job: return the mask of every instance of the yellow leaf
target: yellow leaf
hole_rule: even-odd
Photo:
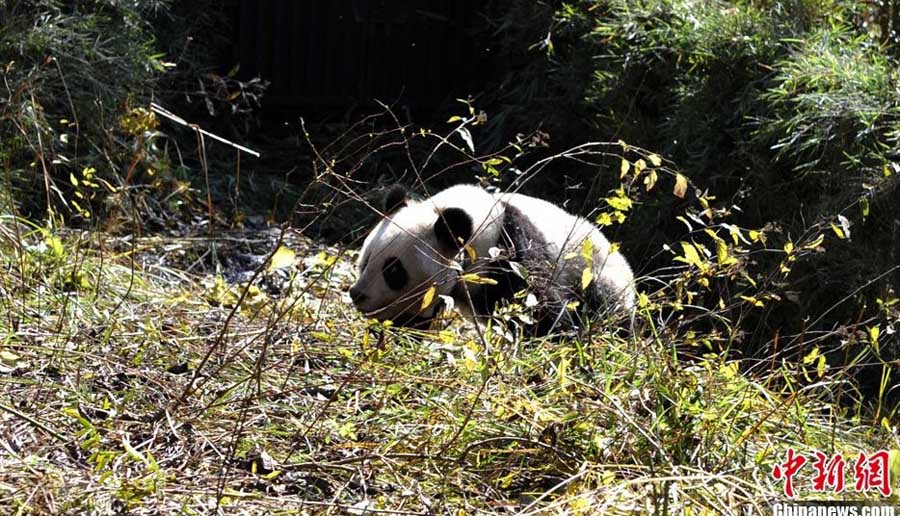
[[[601,476],[601,480],[602,484],[608,486],[613,485],[616,481],[616,476],[614,472],[608,470],[604,470]],[[598,431],[598,435],[601,435]]]
[[[583,270],[581,280],[581,287],[583,291],[589,286],[593,279],[592,267],[588,267]]]
[[[48,248],[51,252],[53,256],[60,257],[64,255],[65,250],[62,241],[59,237],[53,236],[49,236],[44,239],[44,243],[46,244]]]
[[[785,243],[784,248],[785,253],[789,255],[794,251],[794,244],[789,241]]]
[[[691,265],[693,265],[701,269],[705,268],[700,256],[696,247],[690,243],[682,241],[681,244],[684,252],[684,256],[679,256],[673,259]]]
[[[737,259],[733,257],[729,256],[728,249],[727,245],[725,241],[721,239],[716,239],[717,260],[720,265],[729,265],[737,263]]]
[[[281,474],[281,470],[273,470],[273,471],[267,474],[261,476],[261,478],[268,480],[271,480],[277,477]],[[254,466],[256,464],[255,460],[254,462]]]
[[[639,307],[644,308],[645,308],[649,305],[650,301],[649,296],[642,292],[638,294],[638,303]]]
[[[869,198],[862,198],[860,201],[860,205],[861,211],[863,218],[869,217],[868,216],[870,212],[870,203],[868,199]]]
[[[653,164],[653,166],[659,167],[662,163],[662,160],[660,156],[656,154],[650,154],[648,157],[649,161]]]
[[[559,361],[558,368],[558,375],[559,383],[560,387],[564,387],[568,384],[567,373],[567,369],[570,362],[570,358],[564,358]]]
[[[478,365],[477,347],[473,342],[468,342],[462,349],[464,361],[464,366],[466,370],[470,372],[475,370]]]
[[[809,243],[803,246],[804,249],[813,250],[817,248],[823,243],[824,239],[824,234],[820,234],[816,239]]]
[[[624,178],[628,173],[630,169],[630,165],[629,161],[624,158],[622,158],[620,166],[620,179]]]
[[[648,175],[644,179],[644,183],[646,191],[650,191],[655,185],[657,181],[657,174],[655,170],[651,170]]]
[[[613,224],[612,216],[607,212],[602,212],[604,213],[599,214],[595,220],[595,223],[601,226],[609,226]]]
[[[684,175],[679,173],[676,176],[676,180],[675,185],[673,190],[673,194],[680,199],[684,198],[686,193],[688,184],[687,179]]]
[[[720,366],[720,372],[724,378],[730,380],[736,378],[739,371],[738,362],[731,362]]]
[[[460,275],[460,279],[465,282],[475,284],[481,284],[496,285],[497,281],[493,279],[489,278],[482,277],[477,274],[472,273]]]
[[[823,377],[828,368],[825,356],[821,355],[818,360],[817,366],[816,368],[818,377],[820,378]]]
[[[439,339],[442,343],[447,345],[452,344],[456,341],[456,335],[453,331],[449,330],[441,330],[438,334]]]
[[[762,307],[764,306],[763,302],[751,296],[745,296],[741,295],[740,298],[750,303],[754,306],[758,307]]]
[[[268,270],[271,271],[292,266],[296,257],[296,253],[287,247],[282,246],[273,254]]]
[[[820,349],[816,346],[805,356],[804,356],[802,360],[803,364],[807,365],[811,364],[819,358],[820,354]]]
[[[646,163],[643,159],[639,159],[634,163],[635,175],[637,176],[641,174],[643,170],[647,167]]]
[[[592,263],[593,259],[593,242],[591,238],[586,238],[583,242],[581,250],[581,256],[588,264]]]
[[[878,348],[878,341],[880,334],[880,327],[877,325],[868,328],[869,339],[873,347]]]
[[[8,365],[14,365],[21,358],[16,354],[5,350],[0,352],[0,361]]]
[[[331,342],[333,339],[331,335],[325,332],[319,331],[310,332],[310,336],[311,336],[320,341],[325,342]]]
[[[621,245],[617,242],[611,242],[610,245],[608,252],[608,256],[616,253],[619,252],[620,246]]]
[[[630,198],[628,198],[624,191],[624,187],[620,187],[620,188],[616,190],[614,197],[610,197],[606,198],[607,203],[615,210],[623,211],[627,211],[632,206],[632,202]]]
[[[831,223],[831,227],[832,229],[839,239],[845,239],[846,237],[843,230],[839,227],[833,223]]]
[[[738,245],[741,237],[740,229],[737,226],[731,225],[729,227],[729,232],[735,245]]]
[[[477,257],[476,251],[475,250],[471,245],[467,244],[464,248],[469,258],[472,262],[476,261]]]
[[[432,303],[434,299],[436,292],[436,286],[432,285],[424,294],[420,310],[424,310],[428,308]]]

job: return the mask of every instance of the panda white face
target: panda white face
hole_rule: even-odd
[[[449,266],[450,260],[458,253],[459,247],[443,234],[444,220],[456,217],[452,222],[471,227],[471,222],[460,209],[440,212],[432,205],[425,203],[409,203],[379,223],[365,239],[358,264],[359,280],[350,288],[350,295],[355,306],[367,317],[383,320],[389,319],[400,325],[413,326],[424,324],[434,316],[437,309],[438,295],[448,295],[452,290],[459,272]],[[431,287],[436,289],[433,303],[423,309],[423,296]],[[458,233],[463,239],[467,238],[464,227]]]

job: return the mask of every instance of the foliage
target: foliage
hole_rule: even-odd
[[[160,124],[148,104],[173,82],[159,82],[162,75],[178,65],[158,50],[156,20],[166,16],[169,3],[156,0],[75,3],[52,0],[17,0],[0,5],[0,50],[3,81],[0,99],[0,161],[4,170],[2,188],[11,192],[18,212],[34,218],[49,216],[86,225],[93,215],[112,228],[119,219],[149,222],[150,228],[173,225],[195,208],[191,184],[193,163],[185,164],[183,155],[175,150],[178,144],[160,132]],[[79,191],[78,176],[91,169],[99,185],[88,197]],[[188,143],[197,137],[189,133]]]
[[[353,252],[323,246],[293,233],[271,230],[222,233],[206,240],[195,235],[117,238],[104,234],[51,229],[8,217],[0,219],[0,266],[11,273],[0,277],[0,360],[11,381],[3,383],[4,399],[20,400],[13,405],[0,402],[0,419],[16,432],[15,456],[2,460],[4,485],[29,485],[2,498],[0,505],[33,512],[207,512],[216,506],[244,512],[303,510],[438,512],[687,513],[743,514],[762,511],[782,494],[771,472],[789,448],[805,454],[899,449],[895,405],[884,395],[862,403],[850,368],[829,364],[815,341],[784,340],[802,349],[803,360],[782,360],[791,350],[760,363],[734,355],[745,339],[740,320],[778,302],[777,283],[793,269],[840,239],[833,231],[792,241],[766,229],[738,227],[731,207],[707,195],[689,196],[697,187],[659,155],[622,142],[585,144],[549,160],[618,161],[619,186],[598,198],[590,215],[611,230],[627,223],[654,197],[673,197],[687,201],[678,223],[690,226],[689,236],[668,246],[668,268],[641,288],[636,331],[630,336],[610,330],[624,323],[620,315],[599,315],[587,335],[523,339],[529,302],[509,305],[475,331],[452,315],[428,333],[362,319],[342,294],[353,280]],[[540,166],[517,168],[524,147],[515,144],[502,153],[477,156],[467,147],[481,119],[474,110],[454,120],[448,134],[403,132],[409,137],[458,148],[487,184],[501,185],[512,176],[523,185],[543,171]],[[358,153],[339,148],[346,162],[334,160],[322,149],[320,181],[332,186],[331,206],[364,199],[353,189]],[[893,326],[868,320],[850,332],[864,333],[873,347]],[[885,320],[899,317],[897,300],[885,300]],[[778,254],[778,268],[769,271],[757,257]],[[35,470],[50,480],[30,486]]]
[[[877,300],[893,297],[900,288],[900,233],[896,230],[898,193],[897,116],[900,98],[895,45],[880,28],[891,24],[889,1],[876,8],[858,1],[735,1],[646,0],[641,2],[609,1],[570,1],[557,6],[515,1],[493,19],[512,67],[485,104],[501,112],[489,121],[494,143],[513,132],[539,127],[550,134],[551,152],[586,138],[603,142],[619,139],[658,151],[674,162],[702,190],[735,203],[737,224],[768,229],[788,240],[827,232],[832,224],[851,229],[853,233],[798,267],[782,283],[782,294],[791,301],[742,322],[755,341],[748,349],[770,350],[780,334],[826,331],[834,324],[851,323],[863,314],[874,317]],[[655,210],[637,210],[632,233],[623,235],[623,242],[640,256],[657,257],[659,247],[683,236],[683,228],[673,217],[681,202],[676,199],[649,199]],[[586,182],[594,186],[583,193],[595,196],[598,186],[613,187],[617,162],[611,161],[598,169],[572,163],[531,183],[535,189],[549,192],[559,173],[565,173],[571,183]],[[813,318],[823,326],[810,329],[803,318],[826,312],[828,319]],[[656,257],[645,264],[650,271],[666,265]]]

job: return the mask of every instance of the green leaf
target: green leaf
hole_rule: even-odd
[[[53,236],[48,236],[44,241],[48,248],[51,252],[53,256],[58,257],[62,257],[64,254],[64,249],[62,241],[59,237]]]
[[[481,284],[496,285],[497,281],[491,278],[486,278],[474,273],[460,275],[460,279],[465,282],[475,284]]]

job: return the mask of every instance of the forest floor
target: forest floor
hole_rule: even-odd
[[[365,320],[354,311],[345,292],[354,278],[354,252],[321,245],[288,231],[270,228],[201,235],[122,237],[74,231],[51,231],[7,218],[0,220],[0,336],[0,506],[5,514],[315,513],[356,514],[594,513],[719,514],[764,513],[783,496],[784,482],[773,478],[773,466],[786,460],[789,447],[811,459],[794,479],[800,499],[883,499],[879,493],[855,493],[850,484],[843,495],[816,492],[813,486],[815,451],[846,456],[848,476],[859,453],[900,449],[896,426],[863,408],[851,413],[833,403],[842,383],[817,373],[815,357],[804,365],[773,364],[769,373],[750,375],[728,354],[680,353],[648,319],[636,336],[624,337],[597,331],[581,339],[523,340],[510,333],[452,320],[443,330],[424,333],[398,330]],[[900,463],[894,450],[889,463],[897,479]]]

